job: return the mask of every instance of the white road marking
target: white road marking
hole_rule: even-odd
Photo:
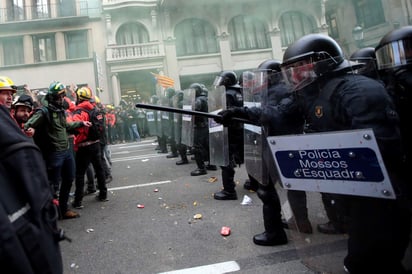
[[[159,273],[160,274],[190,274],[194,273],[199,274],[221,274],[240,270],[240,267],[236,261],[230,261],[221,263],[214,264],[201,266],[172,271]]]
[[[125,186],[119,187],[108,188],[109,191],[117,190],[121,190],[133,188],[143,187],[157,185],[165,184],[173,182],[171,180],[167,180],[165,181],[153,182],[144,184],[132,185]]]
[[[137,160],[143,160],[148,158],[165,157],[165,155],[153,154],[147,154],[143,155],[139,155],[127,157],[117,158],[112,158],[111,161],[114,162],[132,161]]]

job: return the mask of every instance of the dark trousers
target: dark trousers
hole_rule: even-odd
[[[270,233],[275,233],[279,231],[283,230],[283,226],[281,216],[282,216],[281,205],[279,197],[274,185],[273,181],[269,178],[269,182],[266,186],[260,185],[257,192],[258,196],[263,203],[263,218],[264,222],[265,232]]]
[[[99,197],[106,197],[107,193],[107,188],[105,182],[105,177],[103,167],[101,161],[101,147],[99,142],[93,144],[79,148],[76,154],[76,180],[75,187],[76,185],[75,194],[75,203],[81,203],[84,195],[84,179],[86,171],[91,162],[96,175],[97,181],[97,186],[99,190]]]

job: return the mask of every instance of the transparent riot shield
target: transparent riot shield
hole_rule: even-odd
[[[173,113],[171,113],[167,111],[161,111],[161,125],[163,136],[167,136],[168,138],[172,136],[172,132],[173,128],[172,126],[173,120]],[[160,99],[161,106],[168,107],[170,107],[170,100],[167,96],[163,95]]]
[[[332,116],[331,112],[334,106],[328,106],[329,98],[334,90],[343,86],[342,81],[330,81],[323,87],[322,91],[313,92],[310,88],[319,86],[310,84],[316,81],[316,74],[312,71],[314,67],[327,67],[321,64],[303,64],[302,67],[285,68],[284,74],[287,78],[289,88],[299,96],[299,104],[308,125],[303,134],[295,134],[267,137],[267,144],[271,152],[273,163],[272,169],[277,171],[280,184],[288,197],[283,204],[283,214],[289,225],[288,238],[295,245],[297,254],[304,265],[317,273],[343,273],[343,260],[347,253],[348,235],[343,233],[347,224],[351,229],[353,224],[340,221],[342,228],[339,234],[325,234],[317,232],[317,225],[331,222],[326,212],[326,207],[333,207],[338,211],[340,203],[345,208],[352,200],[348,197],[359,196],[372,197],[386,199],[394,199],[395,195],[382,159],[373,130],[367,128],[356,130],[321,132],[317,129],[327,125]],[[344,85],[347,97],[351,91],[355,97],[363,92],[358,89],[362,84],[356,82],[357,76],[353,75]],[[358,100],[349,107],[358,108],[365,108],[362,100]],[[327,194],[331,198],[329,203],[321,201]],[[318,94],[319,100],[312,99],[313,94]],[[347,216],[344,212],[340,212],[340,216]],[[310,106],[305,102],[314,102]]]
[[[194,128],[194,117],[191,115],[186,114],[182,114],[182,120],[181,143],[187,145],[185,146],[191,147],[193,146]],[[194,110],[195,94],[195,90],[191,89],[187,89],[183,91],[183,107],[182,105],[183,110],[187,110],[190,111]]]
[[[180,113],[173,113],[173,127],[174,135],[173,133],[174,140],[176,144],[180,144],[181,142],[182,122],[182,114]],[[177,91],[175,95],[173,97],[173,107],[175,108],[182,109],[183,107],[183,92],[181,91]]]
[[[229,163],[229,155],[228,132],[227,127],[215,122],[213,119],[209,118],[209,142],[210,164],[221,166],[227,166]],[[208,109],[209,113],[216,114],[222,110],[226,109],[226,103],[225,86],[215,86],[209,91],[208,96]]]
[[[151,136],[158,136],[157,114],[157,112],[158,111],[149,109],[147,110],[146,111],[146,117],[147,125],[150,137]],[[157,100],[153,99],[152,98],[150,104],[156,104],[158,103]]]
[[[262,183],[263,182],[262,147],[262,127],[259,125],[248,124],[244,123],[244,161],[247,172],[250,175],[258,181]],[[261,104],[266,102],[262,100],[262,96],[265,97],[267,92],[267,71],[254,71],[243,75],[243,84],[242,88],[243,92],[244,106],[251,108],[261,108]]]

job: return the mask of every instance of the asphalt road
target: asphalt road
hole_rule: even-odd
[[[287,245],[272,247],[256,246],[252,240],[253,235],[263,232],[262,203],[255,193],[243,189],[243,182],[247,178],[244,166],[236,169],[237,190],[239,199],[234,201],[218,201],[213,199],[212,194],[221,189],[220,171],[208,171],[207,175],[192,177],[189,172],[196,168],[194,161],[182,166],[174,164],[179,158],[166,159],[166,154],[159,154],[155,149],[154,139],[146,139],[140,142],[110,146],[113,164],[112,171],[114,179],[109,185],[109,202],[96,202],[93,195],[85,197],[83,203],[86,208],[79,210],[81,217],[76,219],[59,221],[60,226],[65,229],[72,242],[61,242],[65,273],[102,273],[107,274],[142,273],[255,273],[344,273],[342,263],[346,250],[346,235],[333,236],[320,234],[316,230],[316,224],[327,221],[321,203],[319,193],[308,193],[310,216],[314,230],[313,235],[301,234],[294,230],[287,230],[289,241]],[[285,218],[291,218],[290,210],[285,198],[285,191],[279,187],[279,192],[283,205]],[[231,234],[225,237],[220,234],[222,226],[231,227]],[[241,205],[246,194],[251,200],[251,204]],[[213,175],[217,178],[217,182],[208,182]]]

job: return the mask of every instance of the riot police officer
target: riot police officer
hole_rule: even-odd
[[[376,79],[379,79],[379,76],[377,68],[376,59],[375,49],[372,47],[366,47],[357,50],[351,54],[349,60],[363,65],[363,66],[357,69],[356,72],[363,75]]]
[[[268,89],[265,94],[261,94],[262,107],[238,107],[230,108],[218,114],[223,117],[215,119],[218,123],[231,124],[231,117],[239,117],[261,125],[264,138],[268,136],[295,133],[302,133],[304,121],[302,116],[296,111],[294,102],[285,84],[280,78],[280,61],[271,59],[263,62],[258,66],[258,69],[268,74]],[[257,191],[258,197],[263,201],[263,218],[265,231],[253,237],[254,244],[268,246],[274,246],[286,244],[288,242],[281,216],[281,204],[275,185],[278,175],[273,173],[274,164],[268,148],[263,141],[262,150],[262,158],[263,172],[270,173],[266,182],[260,182]],[[277,121],[276,117],[272,117],[273,114],[281,113],[284,111],[288,111],[287,119],[281,120],[282,124],[272,124],[273,121]],[[302,206],[306,207],[305,201]],[[307,213],[305,210],[302,214]]]
[[[223,184],[223,190],[214,193],[214,199],[221,200],[237,200],[237,194],[235,190],[235,183],[234,179],[235,171],[235,167],[243,163],[243,123],[235,122],[228,125],[229,160],[229,164],[226,166],[221,166],[221,172]],[[223,71],[214,81],[215,86],[225,86],[226,102],[226,108],[229,109],[235,107],[239,107],[243,106],[243,98],[241,92],[241,88],[238,82],[236,74],[232,71]]]
[[[186,145],[182,143],[182,114],[176,113],[174,113],[175,129],[174,133],[175,135],[176,143],[176,147],[181,159],[175,163],[177,164],[175,165],[181,165],[190,163],[189,162],[187,156],[187,147]],[[183,109],[183,103],[184,95],[183,91],[178,91],[176,92],[174,100],[175,101],[174,105],[176,108]]]
[[[351,63],[345,59],[341,48],[333,39],[325,35],[317,34],[308,34],[297,40],[286,49],[283,57],[282,70],[295,95],[303,115],[308,123],[312,132],[319,132],[343,130],[372,128],[386,167],[395,190],[399,188],[399,182],[396,178],[396,169],[400,164],[402,150],[398,119],[394,104],[384,86],[379,82],[369,77],[354,73]],[[410,212],[399,206],[399,201],[395,200],[367,197],[341,195],[350,216],[348,246],[347,254],[344,260],[344,266],[349,273],[404,273],[402,261],[409,238]]]
[[[164,135],[166,139],[166,147],[168,143],[169,144],[171,153],[166,156],[166,158],[174,158],[178,157],[177,147],[176,145],[174,127],[174,114],[171,112],[166,112],[168,113],[163,113],[162,118],[162,124],[164,132]],[[174,97],[176,93],[175,89],[171,88],[167,88],[165,91],[167,106],[169,107],[173,107],[173,97]],[[167,117],[167,119],[163,118]]]
[[[193,149],[193,153],[196,161],[197,169],[191,172],[191,176],[197,176],[207,174],[206,166],[205,161],[209,159],[209,147],[208,124],[208,118],[201,116],[194,116],[194,130]],[[195,106],[193,110],[203,112],[208,112],[207,95],[207,91],[203,84],[197,83],[192,83],[189,88],[195,90]]]
[[[410,141],[412,137],[409,129],[410,121],[410,111],[412,100],[411,89],[412,91],[412,26],[406,26],[401,28],[393,30],[386,34],[380,41],[375,50],[376,54],[376,60],[380,76],[395,103],[396,109],[400,117],[400,128],[404,149],[404,157],[399,171],[405,179],[410,177],[409,172],[412,167],[412,148]],[[405,201],[408,207],[412,209],[412,187],[410,183],[403,186]]]

